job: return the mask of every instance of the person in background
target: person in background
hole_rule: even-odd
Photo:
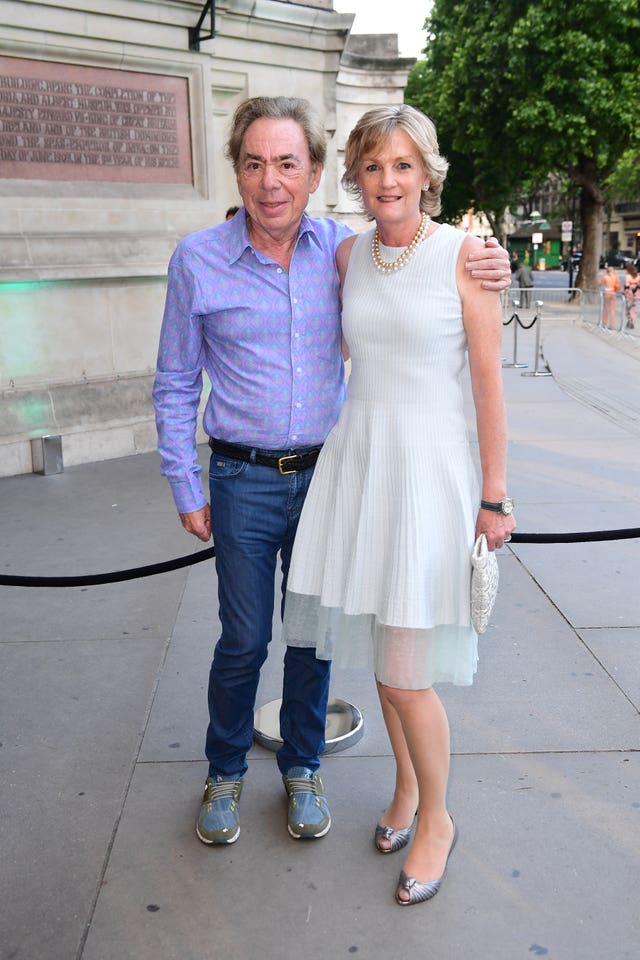
[[[531,300],[530,290],[534,287],[533,274],[530,268],[526,263],[520,264],[516,273],[516,282],[521,291],[521,304],[523,308],[529,308]]]
[[[635,264],[630,264],[626,266],[626,274],[624,288],[625,303],[626,309],[626,328],[630,329],[634,329],[636,316],[637,305],[640,298],[640,278]]]
[[[616,294],[620,291],[621,287],[619,277],[615,267],[609,265],[598,279],[598,285],[603,287],[602,308],[602,326],[607,330],[611,330],[615,329],[615,316]]]
[[[315,651],[317,658],[349,663],[364,659],[373,665],[381,706],[396,763],[394,794],[373,833],[378,851],[388,855],[407,846],[416,820],[415,835],[396,888],[396,903],[405,906],[428,900],[438,892],[458,831],[446,805],[450,750],[448,718],[433,685],[443,681],[471,685],[477,664],[477,636],[471,622],[470,599],[471,554],[475,538],[483,533],[492,552],[508,541],[515,524],[506,484],[506,419],[502,388],[501,353],[502,317],[498,294],[478,287],[464,268],[469,255],[483,252],[480,239],[435,221],[448,163],[439,153],[435,127],[428,117],[408,105],[375,108],[362,116],[346,141],[344,187],[360,198],[374,229],[342,241],[336,256],[342,285],[343,333],[352,361],[348,396],[320,454],[298,526],[286,592],[283,638],[288,646]],[[461,378],[467,351],[475,406],[482,482],[478,484],[470,451]]]
[[[240,208],[239,206],[232,206],[227,209],[225,216],[225,220],[229,220],[233,218]]]
[[[334,258],[339,245],[352,231],[329,218],[310,218],[304,210],[320,182],[326,150],[323,126],[306,100],[286,97],[257,97],[244,101],[235,112],[226,151],[234,169],[243,206],[233,219],[183,238],[171,258],[153,394],[163,474],[168,478],[184,529],[204,542],[214,537],[221,632],[213,654],[208,687],[209,722],[205,747],[209,768],[195,829],[201,842],[214,845],[234,843],[240,834],[240,798],[253,736],[253,715],[260,672],[271,641],[276,568],[279,555],[285,589],[296,526],[320,448],[337,418],[345,395],[338,275]],[[280,726],[282,744],[276,756],[288,800],[287,827],[293,838],[319,839],[331,829],[330,811],[318,771],[324,746],[330,663],[316,658],[314,650],[291,647],[285,651]],[[510,278],[507,252],[492,244],[472,250],[465,268],[470,282],[481,295],[482,285],[501,290]],[[202,420],[210,444],[209,503],[202,489],[196,444],[196,429],[204,369],[212,385]]]

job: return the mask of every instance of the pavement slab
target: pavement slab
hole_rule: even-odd
[[[96,898],[102,873],[121,812],[167,641],[139,638],[135,640],[0,643],[1,722],[0,765],[0,846],[3,852],[0,870],[0,956],[4,958],[66,960],[76,956]]]
[[[243,827],[238,843],[230,847],[205,847],[196,838],[184,810],[197,810],[204,765],[138,764],[83,955],[84,960],[135,960],[142,956],[160,956],[169,960],[206,960],[234,955],[252,960],[296,960],[303,953],[314,960],[330,957],[563,957],[635,959],[640,931],[634,887],[640,860],[639,833],[640,768],[635,754],[607,753],[454,757],[451,786],[451,809],[458,820],[460,837],[439,896],[430,904],[400,911],[393,898],[403,855],[382,857],[372,845],[373,830],[393,775],[390,758],[330,757],[323,764],[336,824],[320,842],[293,841],[286,833],[285,796],[271,763],[252,761],[241,804]],[[140,842],[150,819],[164,839],[162,844]],[[615,953],[611,953],[610,929],[617,930]]]

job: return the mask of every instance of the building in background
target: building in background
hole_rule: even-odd
[[[562,178],[551,174],[536,192],[527,197],[523,197],[520,205],[508,211],[505,220],[505,232],[509,248],[522,258],[526,250],[531,250],[533,233],[540,232],[533,211],[538,213],[538,218],[546,221],[539,258],[544,259],[547,269],[565,265],[570,251],[580,250],[582,245],[582,231],[579,216],[579,206],[575,192],[568,191]],[[623,267],[624,263],[636,259],[640,253],[640,202],[617,199],[607,203],[601,243],[601,267],[608,263]],[[564,225],[569,225],[569,232],[563,229]]]
[[[340,185],[345,138],[358,117],[373,105],[401,102],[413,59],[399,57],[396,35],[349,36],[353,15],[334,12],[332,0],[219,0],[209,5],[189,0],[114,0],[47,3],[28,0],[3,0],[0,12],[0,462],[0,476],[28,473],[34,469],[32,441],[47,434],[61,435],[65,465],[152,450],[156,442],[150,394],[170,256],[180,237],[223,219],[226,209],[238,200],[233,170],[222,153],[233,111],[244,98],[256,95],[293,95],[308,98],[322,116],[328,139],[328,159],[320,188],[311,199],[310,213],[348,220],[357,230],[364,225]],[[203,13],[198,50],[193,31]]]

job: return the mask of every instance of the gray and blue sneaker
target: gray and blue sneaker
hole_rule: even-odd
[[[224,778],[221,774],[214,777],[207,777],[204,794],[196,825],[196,832],[199,839],[206,844],[230,844],[237,840],[240,832],[239,803],[243,782],[241,775]]]
[[[314,839],[324,837],[331,827],[331,817],[322,782],[318,773],[314,773],[310,768],[302,767],[291,767],[282,778],[289,799],[288,810],[288,831],[293,838]]]

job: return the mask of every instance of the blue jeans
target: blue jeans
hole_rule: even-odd
[[[218,583],[219,610],[222,632],[216,645],[210,671],[208,695],[209,715],[206,749],[210,775],[243,775],[247,769],[246,755],[253,740],[254,710],[260,671],[267,656],[272,630],[277,555],[280,551],[283,576],[281,615],[294,536],[314,469],[283,476],[274,468],[227,457],[214,452],[210,460],[210,501]],[[316,659],[315,649],[286,647],[279,732],[284,743],[276,755],[281,773],[300,765],[316,770],[325,744],[326,711],[330,677],[330,663]],[[284,455],[291,451],[275,451]]]

